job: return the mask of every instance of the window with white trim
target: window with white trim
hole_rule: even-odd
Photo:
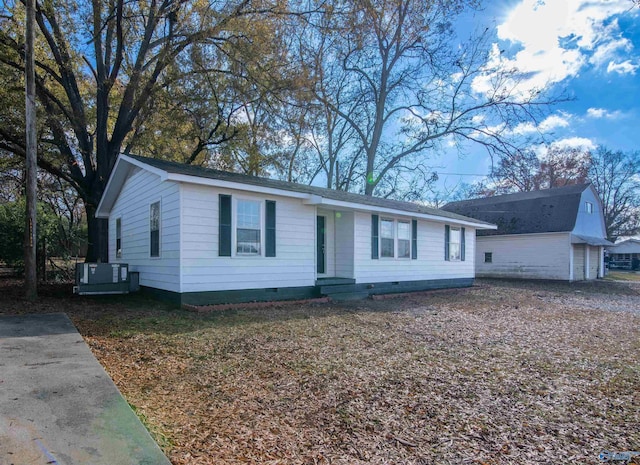
[[[394,256],[395,241],[394,232],[394,221],[390,219],[380,219],[380,248],[381,252],[380,256],[383,257],[393,258]]]
[[[154,258],[160,256],[160,201],[150,204],[150,257]]]
[[[484,255],[484,262],[487,263],[492,263],[492,252],[485,252]]]
[[[398,220],[397,225],[397,258],[411,258],[411,223],[408,221],[402,221]]]
[[[449,261],[459,261],[461,258],[461,229],[456,227],[451,227],[449,231]]]
[[[591,214],[593,213],[593,203],[587,201],[586,203],[585,201],[585,209],[586,213]]]
[[[122,258],[122,233],[121,218],[116,218],[115,229],[116,227],[116,254],[115,252],[116,258]]]
[[[241,255],[261,255],[261,202],[257,201],[238,199],[236,203],[236,254]]]

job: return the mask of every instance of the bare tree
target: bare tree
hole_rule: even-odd
[[[589,178],[599,195],[603,203],[606,228],[609,240],[615,241],[617,237],[634,235],[640,233],[640,152],[629,152],[615,151],[602,147],[597,150],[592,156],[592,160],[589,170]]]
[[[412,170],[444,142],[461,147],[469,142],[481,144],[492,154],[514,154],[519,148],[511,130],[524,121],[534,121],[554,99],[545,97],[543,89],[523,91],[519,84],[525,78],[516,70],[503,68],[497,60],[489,60],[496,52],[490,45],[488,32],[475,36],[465,43],[458,43],[453,33],[452,21],[458,14],[475,5],[472,1],[426,2],[415,0],[359,0],[345,3],[339,2],[326,12],[332,19],[322,22],[325,33],[335,37],[331,58],[321,70],[323,74],[339,77],[346,87],[339,94],[316,92],[318,100],[345,121],[354,132],[363,157],[366,179],[363,190],[369,196],[377,189],[379,195],[385,195],[382,180],[395,177],[394,171]]]
[[[567,148],[548,145],[544,152],[538,155],[539,150],[527,150],[508,156],[501,157],[496,167],[490,175],[491,187],[485,186],[485,195],[491,195],[515,192],[526,192],[588,182],[588,173],[591,162],[591,155],[587,150],[579,148]]]

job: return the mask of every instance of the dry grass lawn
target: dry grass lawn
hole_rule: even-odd
[[[597,464],[600,450],[640,450],[640,285],[634,283],[551,284],[547,283],[483,282],[471,289],[418,294],[399,298],[343,304],[295,305],[194,314],[138,297],[90,299],[51,293],[28,311],[66,311],[130,403],[135,407],[174,464]],[[15,288],[2,291],[0,313],[25,312]]]
[[[631,281],[640,282],[640,272],[634,271],[609,270],[605,279],[612,281]]]

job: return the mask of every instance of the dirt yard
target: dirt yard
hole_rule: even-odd
[[[640,283],[601,282],[586,284],[565,284],[481,281],[473,289],[416,294],[398,298],[342,304],[282,305],[256,309],[235,309],[197,315],[140,297],[81,298],[68,295],[68,289],[45,288],[36,306],[24,303],[18,282],[0,281],[0,313],[67,312],[97,356],[174,464],[597,464],[600,451],[640,451]]]

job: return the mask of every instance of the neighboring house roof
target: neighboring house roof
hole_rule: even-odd
[[[497,230],[485,231],[480,231],[478,235],[495,235],[541,233],[556,232],[569,232],[574,229],[582,193],[589,188],[590,184],[581,184],[538,191],[501,195],[449,203],[444,206],[444,210],[467,216],[498,225]]]
[[[624,241],[608,247],[607,246],[607,250],[611,253],[640,253],[640,240],[634,239],[629,239]]]
[[[245,186],[253,186],[262,192],[302,198],[307,204],[352,208],[359,206],[375,207],[375,209],[403,212],[422,217],[436,218],[442,220],[452,220],[453,222],[478,228],[495,229],[495,225],[484,221],[410,202],[392,200],[318,187],[218,170],[152,158],[121,154],[117,160],[96,213],[96,217],[107,217],[125,180],[131,166],[149,168],[163,179],[181,182],[189,182],[241,189]]]

